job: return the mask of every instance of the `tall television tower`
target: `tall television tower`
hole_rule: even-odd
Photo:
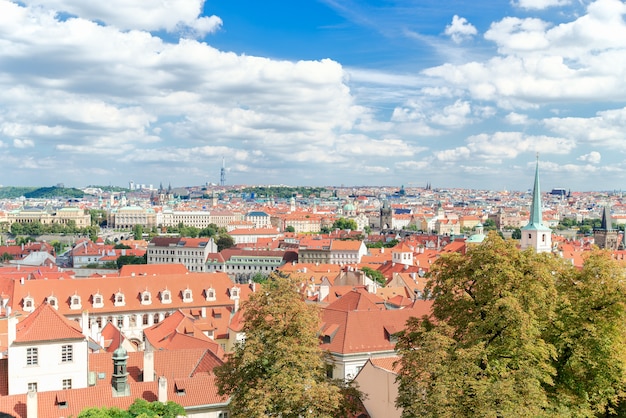
[[[220,171],[220,186],[225,186],[226,178],[225,161],[223,156],[222,161],[222,167]]]

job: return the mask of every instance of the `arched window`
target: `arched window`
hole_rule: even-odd
[[[70,309],[81,309],[82,305],[81,304],[81,300],[80,296],[76,295],[73,295],[70,299]]]
[[[192,295],[192,291],[188,288],[183,291],[183,302],[192,302],[193,300]]]
[[[141,297],[141,304],[143,305],[147,305],[151,304],[151,294],[150,292],[146,290],[147,291],[142,292]]]
[[[114,305],[117,306],[124,306],[125,304],[125,298],[123,293],[119,292],[115,294],[115,300]]]
[[[32,312],[34,309],[34,301],[32,297],[28,296],[26,297],[25,297],[23,302],[24,310],[28,312]]]
[[[104,300],[102,295],[98,293],[97,293],[92,296],[93,303],[93,307],[95,308],[99,308],[103,307],[103,300]]]
[[[48,304],[56,309],[58,309],[58,299],[54,296],[52,295],[47,298],[47,302]]]
[[[170,291],[166,289],[161,292],[161,302],[165,304],[167,304],[171,303],[171,293]]]

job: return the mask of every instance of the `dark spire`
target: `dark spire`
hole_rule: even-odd
[[[603,210],[600,229],[607,231],[613,230],[612,219],[610,212],[610,206],[606,205]]]

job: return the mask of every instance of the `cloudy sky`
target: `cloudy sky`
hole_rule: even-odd
[[[0,127],[1,185],[46,186],[62,182],[67,186],[148,184],[197,185],[218,181],[223,158],[227,166],[226,184],[348,185],[393,185],[525,190],[532,186],[535,159],[538,152],[543,188],[562,187],[573,190],[619,190],[626,187],[626,3],[619,0],[477,0],[366,0],[113,0],[103,1],[65,0],[0,0]]]

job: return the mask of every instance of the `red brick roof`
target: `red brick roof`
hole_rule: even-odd
[[[105,377],[96,379],[96,385],[88,388],[45,392],[38,392],[38,416],[48,418],[76,416],[84,409],[90,407],[115,407],[125,410],[138,398],[152,402],[158,399],[158,382],[142,382],[140,378],[143,370],[143,352],[129,353],[127,368],[129,375],[130,396],[112,397],[111,378],[113,366],[111,353],[93,354],[89,357],[89,370]],[[210,371],[222,362],[206,350],[192,350],[160,351],[154,352],[154,368],[157,376],[167,377],[168,399],[185,407],[220,404],[226,403],[229,399],[218,395],[214,375]],[[26,395],[14,395],[10,396],[0,396],[0,410],[20,418],[26,418]],[[60,408],[57,401],[61,394],[67,402],[66,407]],[[185,393],[176,393],[175,381],[185,387]]]
[[[323,327],[328,327],[333,324],[339,326],[330,343],[323,343],[319,347],[332,353],[345,354],[390,351],[394,350],[395,344],[390,338],[389,333],[404,329],[406,321],[411,317],[418,317],[430,314],[432,302],[419,300],[410,306],[403,309],[385,310],[378,309],[369,304],[355,305],[352,301],[344,302],[340,299],[323,309],[322,314]],[[341,298],[355,298],[350,293]]]
[[[82,333],[82,331],[77,323],[67,319],[54,308],[46,303],[39,306],[23,320],[17,324],[15,341],[16,343],[40,341],[48,341],[72,339],[82,340],[86,338]]]
[[[137,275],[133,277],[112,277],[58,280],[28,280],[14,286],[10,301],[13,312],[22,310],[22,304],[25,297],[32,297],[36,307],[44,303],[47,297],[53,295],[58,298],[58,311],[64,315],[79,315],[81,310],[70,309],[69,298],[75,294],[81,298],[82,310],[87,309],[91,313],[98,314],[105,313],[149,311],[166,308],[171,310],[203,306],[221,306],[234,304],[230,297],[230,289],[235,286],[225,273],[217,272],[213,273],[197,273],[154,275]],[[151,305],[142,305],[140,296],[143,291],[151,292]],[[114,306],[114,295],[119,292],[124,294],[125,302],[123,306]],[[246,300],[251,290],[248,286],[240,286],[240,301]],[[103,298],[103,307],[94,306],[92,296],[98,292]],[[207,301],[205,293],[210,286],[215,290],[216,301]],[[160,296],[165,289],[171,293],[171,303],[162,303]],[[192,290],[193,302],[184,302],[182,296],[185,289]]]

